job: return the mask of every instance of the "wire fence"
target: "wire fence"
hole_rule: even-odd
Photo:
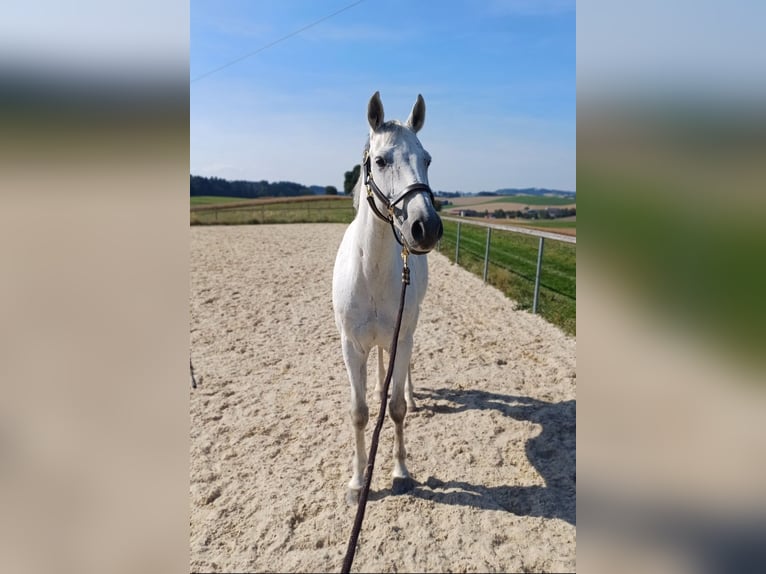
[[[437,249],[451,260],[482,277],[484,281],[500,289],[518,303],[518,308],[538,313],[570,334],[576,334],[576,237],[514,226],[489,223],[443,216],[444,234]]]

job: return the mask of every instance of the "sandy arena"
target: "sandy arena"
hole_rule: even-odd
[[[191,227],[191,354],[199,385],[191,394],[190,497],[190,570],[196,572],[340,572],[356,509],[344,503],[353,447],[349,416],[349,387],[332,310],[331,287],[334,258],[346,226],[338,224]],[[393,424],[386,418],[353,572],[563,572],[576,570],[576,415],[576,341],[539,317],[516,309],[513,301],[436,252],[428,256],[430,279],[415,338],[413,377],[419,412],[408,412],[405,422],[406,463],[416,483],[414,490],[398,497],[391,494]],[[373,392],[376,362],[372,356],[368,366],[369,441],[380,404]]]

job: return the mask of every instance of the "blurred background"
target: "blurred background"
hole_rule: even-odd
[[[766,19],[766,5],[756,2],[664,2],[620,3],[583,0],[577,3],[577,177],[582,219],[578,256],[578,515],[579,523],[578,568],[584,571],[684,571],[697,572],[758,571],[762,568],[766,535],[764,396],[766,325],[763,300],[766,197],[766,78],[763,74],[766,58],[760,26]]]
[[[17,2],[5,2],[0,30],[0,196],[2,200],[0,330],[0,505],[0,553],[9,567],[19,571],[186,571],[188,567],[188,343],[189,13],[187,2]],[[577,3],[577,183],[581,201],[578,264],[578,469],[579,569],[583,571],[639,571],[748,572],[763,564],[766,535],[766,433],[764,427],[764,227],[766,167],[766,56],[762,36],[766,5],[758,1],[689,1],[629,3],[583,0]],[[530,0],[494,0],[498,4],[536,4]]]
[[[0,550],[4,570],[20,572],[179,572],[188,570],[188,395],[189,389],[188,258],[188,66],[189,6],[187,2],[57,2],[4,2],[0,22],[0,245],[0,389]]]

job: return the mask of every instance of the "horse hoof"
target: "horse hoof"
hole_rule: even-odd
[[[413,489],[414,483],[411,477],[394,477],[392,485],[392,494],[397,495],[406,494],[404,493],[408,492]]]
[[[354,506],[358,505],[360,494],[360,490],[351,489],[347,489],[345,499],[348,506]]]

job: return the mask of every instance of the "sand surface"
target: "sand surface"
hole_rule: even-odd
[[[343,502],[352,456],[352,433],[348,415],[349,390],[331,303],[332,267],[345,224],[297,224],[225,227],[191,227],[191,354],[199,386],[190,390],[190,567],[192,571],[237,572],[340,572],[356,509]],[[434,251],[429,257],[430,283],[416,333],[413,375],[420,410],[406,416],[407,465],[417,484],[412,492],[397,496],[390,493],[392,422],[385,420],[370,496],[352,572],[558,572],[575,570],[576,524],[575,418],[576,341],[537,316],[515,309],[515,303]],[[380,403],[373,393],[375,361],[370,359],[369,409],[368,443]]]

